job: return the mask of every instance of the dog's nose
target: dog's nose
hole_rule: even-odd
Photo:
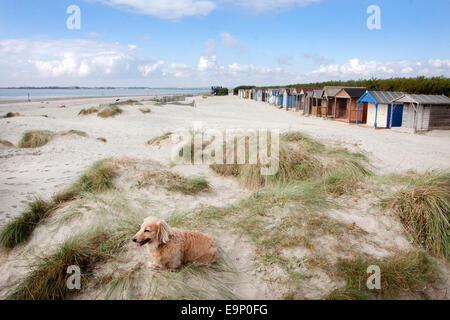
[[[137,241],[137,239],[136,238],[132,238],[132,241],[136,243]]]

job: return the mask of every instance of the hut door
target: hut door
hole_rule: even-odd
[[[392,127],[401,127],[402,125],[403,109],[403,105],[399,105],[395,106],[392,119]]]

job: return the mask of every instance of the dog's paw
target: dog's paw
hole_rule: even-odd
[[[161,269],[162,267],[163,266],[153,263],[150,265],[151,270],[152,269]]]

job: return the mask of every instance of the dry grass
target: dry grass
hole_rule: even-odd
[[[14,147],[14,144],[6,140],[0,140],[0,144],[1,144],[7,147]]]
[[[114,187],[112,181],[116,174],[116,169],[113,163],[109,160],[103,160],[96,163],[90,168],[71,186],[62,192],[58,193],[53,196],[51,201],[44,201],[39,199],[29,204],[29,208],[20,215],[11,221],[0,230],[0,247],[10,249],[19,244],[26,242],[36,227],[58,208],[65,203],[73,200],[77,197],[84,193],[98,193],[103,192]]]
[[[142,179],[135,186],[140,188],[145,186],[150,183],[156,185],[161,186],[170,191],[180,192],[187,195],[194,195],[199,193],[210,189],[210,185],[206,179],[198,177],[199,178],[187,178],[175,173],[165,170],[159,170],[155,171],[148,171],[143,173]]]
[[[381,200],[380,204],[383,209],[392,211],[400,220],[408,233],[414,240],[419,245],[434,254],[450,258],[450,174],[439,172],[430,172],[420,175],[410,175],[396,180],[405,183],[395,194],[388,196]]]
[[[15,218],[0,230],[0,247],[6,249],[10,249],[21,243],[27,242],[33,231],[41,221],[50,215],[55,208],[55,204],[39,199],[36,200],[28,204],[28,209],[24,211],[21,215]]]
[[[147,144],[150,145],[158,145],[163,141],[169,139],[173,133],[172,132],[168,132],[164,134],[153,138],[148,141]]]
[[[123,111],[123,110],[116,106],[109,106],[111,107],[106,107],[101,110],[97,115],[102,118],[107,118],[114,117],[122,113]]]
[[[16,117],[21,115],[18,113],[9,112],[4,116],[2,117],[5,118],[11,118]]]
[[[280,136],[279,151],[279,157],[274,156],[274,164],[279,163],[279,169],[276,175],[268,176],[261,175],[261,169],[266,167],[258,161],[258,164],[238,164],[235,158],[233,164],[227,164],[225,153],[236,153],[237,142],[234,143],[234,150],[226,150],[224,146],[224,164],[211,165],[211,169],[222,175],[238,177],[241,183],[248,188],[255,189],[270,185],[286,184],[304,181],[311,181],[321,179],[327,192],[336,195],[340,195],[351,192],[366,177],[372,175],[364,163],[368,161],[364,156],[352,153],[342,149],[329,149],[319,142],[299,132],[289,132]],[[246,139],[246,160],[250,157],[247,155],[255,150],[255,146],[251,146]]]
[[[171,272],[164,270],[156,270],[152,272],[151,280],[146,276],[143,277],[142,266],[138,265],[131,270],[118,268],[99,277],[96,284],[100,291],[98,298],[105,299],[139,299],[162,300],[209,300],[213,299],[226,300],[236,300],[240,298],[234,293],[234,288],[236,272],[229,262],[230,261],[219,248],[219,256],[216,262],[209,266],[203,266],[199,267],[191,265],[186,265],[175,272]],[[143,282],[150,287],[143,292],[138,288],[139,284]]]
[[[132,234],[132,230],[125,230],[116,231],[106,230],[104,231],[97,231],[73,237],[66,241],[51,254],[43,258],[34,266],[32,271],[7,298],[11,300],[61,300],[67,298],[71,292],[66,285],[68,267],[74,265],[81,268],[82,286],[87,284],[88,279],[94,267],[99,263],[114,257],[122,248],[125,243]]]
[[[53,137],[54,133],[50,131],[39,130],[37,131],[29,131],[24,134],[22,138],[19,142],[18,144],[19,148],[36,148],[41,147],[48,143]]]
[[[104,143],[107,143],[107,139],[102,137],[98,137],[96,140],[100,141]]]
[[[88,137],[88,134],[86,132],[78,130],[68,130],[70,131],[58,133],[58,135],[64,136],[67,135],[77,135],[81,137]]]
[[[109,105],[111,107],[123,106],[134,105],[141,105],[143,104],[137,101],[138,100],[128,99],[130,100],[123,101],[119,101]]]
[[[347,283],[345,287],[334,291],[329,295],[328,299],[339,300],[366,300],[379,298],[384,299],[395,299],[399,294],[418,295],[422,298],[426,297],[425,291],[438,279],[437,272],[433,263],[424,251],[410,251],[408,252],[401,252],[393,256],[382,259],[378,259],[361,256],[355,259],[349,260],[345,260],[341,259],[336,266],[339,275],[345,279]],[[381,290],[369,290],[366,285],[368,277],[367,268],[372,265],[380,266],[381,276]]]
[[[50,131],[42,130],[38,130],[36,131],[29,131],[24,134],[18,145],[20,149],[21,148],[37,148],[41,147],[45,145],[56,136],[60,136],[75,135],[82,137],[88,137],[87,133],[83,131],[77,130],[70,130],[65,132],[61,132],[55,133]]]
[[[144,114],[147,114],[152,112],[150,108],[139,108],[139,111]]]
[[[89,115],[94,113],[98,113],[99,112],[99,108],[95,107],[89,107],[91,108],[82,109],[79,113],[78,115],[81,116]]]

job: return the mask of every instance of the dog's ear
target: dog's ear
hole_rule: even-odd
[[[158,224],[159,228],[158,233],[158,240],[159,244],[163,244],[167,243],[170,239],[170,236],[173,235],[173,232],[169,225],[164,221],[162,219]]]

